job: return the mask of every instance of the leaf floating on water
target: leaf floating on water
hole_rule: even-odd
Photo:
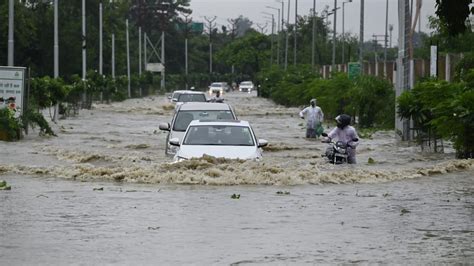
[[[234,194],[230,197],[233,199],[240,199],[240,194]]]
[[[98,188],[93,188],[93,191],[102,191],[105,189],[102,187]]]
[[[375,162],[375,160],[373,158],[369,157],[368,160],[368,164],[374,164]]]
[[[410,211],[404,208],[402,209],[401,210],[401,215],[400,213],[401,216],[407,213],[410,213]]]
[[[9,186],[5,180],[0,180],[0,190],[11,190],[11,186]]]

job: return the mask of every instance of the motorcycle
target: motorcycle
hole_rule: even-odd
[[[356,148],[349,144],[342,141],[336,141],[336,142],[329,138],[327,134],[322,132],[322,136],[328,138],[324,143],[328,143],[329,145],[326,150],[325,154],[323,154],[323,156],[328,158],[329,163],[335,164],[339,164],[348,163],[348,159],[349,155],[348,150],[350,148]],[[354,142],[357,142],[358,140],[359,139],[355,138],[351,140]]]

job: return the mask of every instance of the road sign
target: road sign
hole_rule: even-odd
[[[159,63],[147,63],[146,66],[146,71],[155,72],[161,72],[165,69],[164,68],[163,64]]]
[[[9,108],[15,112],[15,116],[18,117],[24,110],[23,100],[25,93],[25,72],[26,68],[22,67],[8,67],[0,66],[0,108]]]
[[[354,79],[360,76],[361,71],[361,67],[359,62],[349,62],[348,65],[348,76],[350,79]]]

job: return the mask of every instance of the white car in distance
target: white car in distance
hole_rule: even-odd
[[[268,142],[262,138],[258,141],[250,125],[247,121],[232,120],[226,121],[218,121],[194,120],[189,125],[183,139],[173,138],[169,140],[170,145],[180,147],[174,158],[176,162],[193,158],[200,158],[207,155],[219,158],[250,160],[259,160],[262,156],[262,147],[267,146]]]
[[[239,91],[242,92],[246,92],[251,93],[254,89],[254,85],[252,81],[244,81],[239,84]]]

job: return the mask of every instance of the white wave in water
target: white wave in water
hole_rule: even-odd
[[[369,169],[355,166],[345,167],[340,169],[324,170],[320,169],[322,165],[318,165],[302,168],[287,168],[269,165],[263,162],[230,160],[207,157],[200,159],[194,159],[177,163],[152,163],[148,165],[140,164],[125,166],[101,167],[86,163],[67,166],[40,167],[15,165],[0,165],[0,173],[13,173],[25,175],[44,176],[52,176],[67,179],[84,181],[99,180],[161,184],[188,184],[211,185],[290,185],[313,184],[375,183],[415,178],[462,171],[474,172],[474,160],[450,160],[421,168],[403,169],[399,171],[393,170]]]

